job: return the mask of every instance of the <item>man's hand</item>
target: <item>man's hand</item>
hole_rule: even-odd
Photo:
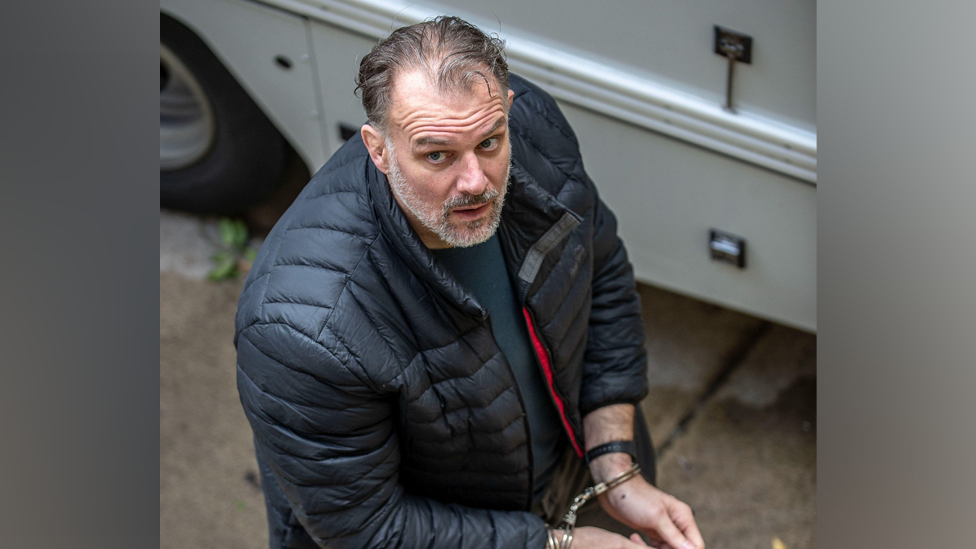
[[[656,488],[638,475],[622,484],[599,496],[599,502],[606,512],[617,520],[642,532],[650,538],[653,546],[663,549],[704,549],[704,542],[693,517],[690,506]]]
[[[596,527],[579,527],[574,530],[574,535],[571,547],[574,549],[638,549],[642,547],[649,547],[643,541],[637,533],[631,535],[629,539],[621,535]],[[561,534],[556,532],[557,540],[561,539]]]
[[[654,487],[638,475],[599,496],[599,501],[604,510],[615,519],[647,535],[652,541],[652,545],[664,549],[704,549],[704,543],[688,505]],[[584,431],[587,450],[613,440],[633,440],[633,429],[634,407],[627,403],[600,408],[591,412],[584,417]],[[595,482],[607,482],[631,467],[631,457],[624,453],[610,453],[596,458],[590,464],[590,470]]]

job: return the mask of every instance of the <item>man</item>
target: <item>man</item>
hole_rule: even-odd
[[[322,168],[269,235],[244,286],[237,315],[238,387],[252,429],[267,503],[272,547],[546,547],[548,522],[555,527],[579,488],[617,478],[636,461],[649,464],[653,458],[642,421],[635,434],[635,405],[646,393],[646,360],[636,287],[614,220],[583,170],[575,136],[550,96],[508,72],[499,42],[458,18],[443,18],[397,30],[362,60],[358,82],[369,123]],[[704,548],[690,508],[637,475],[588,504],[619,521],[624,534],[640,532],[659,547]],[[571,542],[574,549],[645,546],[639,535],[626,536],[593,526],[580,526]],[[653,481],[653,464],[644,472]]]

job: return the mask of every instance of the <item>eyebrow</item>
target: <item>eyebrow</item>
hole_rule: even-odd
[[[419,139],[415,142],[415,146],[419,147],[429,145],[447,146],[453,143],[453,140],[447,140],[427,136],[429,137],[423,137]]]
[[[507,117],[503,116],[504,117],[498,119],[492,127],[482,134],[481,138],[487,138],[497,131],[500,128],[507,123]]]
[[[447,140],[428,136],[426,137],[422,137],[415,142],[414,147],[420,147],[429,145],[442,146],[448,146],[453,144],[455,140]],[[493,125],[493,126],[484,132],[481,137],[483,139],[487,138],[497,131],[502,126],[506,125],[507,121],[506,117],[501,117]]]

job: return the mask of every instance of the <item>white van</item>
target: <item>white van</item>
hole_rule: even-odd
[[[263,197],[279,179],[288,145],[296,151],[313,174],[366,120],[353,84],[360,58],[393,29],[444,14],[457,15],[506,40],[510,70],[537,83],[555,97],[577,133],[587,171],[615,213],[639,281],[809,331],[816,331],[816,0],[586,1],[467,0],[406,2],[402,0],[161,0],[160,184],[162,205],[197,211],[235,211]]]

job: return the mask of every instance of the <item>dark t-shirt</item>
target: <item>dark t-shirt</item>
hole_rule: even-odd
[[[489,313],[495,338],[511,366],[524,402],[529,423],[535,481],[534,490],[534,502],[541,498],[549,484],[565,443],[561,424],[530,342],[527,328],[508,276],[500,243],[496,232],[487,242],[467,248],[455,248],[431,250],[444,267],[466,288],[472,291],[478,301]]]

